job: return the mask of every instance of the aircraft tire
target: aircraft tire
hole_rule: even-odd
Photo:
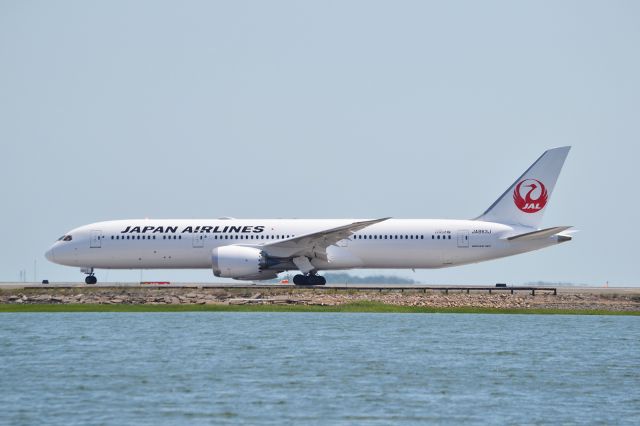
[[[326,284],[326,280],[323,276],[317,275],[313,275],[309,277],[310,284],[313,285],[324,285]]]
[[[95,276],[91,275],[90,275],[85,278],[85,283],[89,285],[92,285],[97,283],[97,279]]]
[[[293,281],[295,285],[326,285],[326,280],[323,276],[317,275],[305,275],[299,274],[294,276]]]
[[[310,284],[307,276],[300,274],[298,274],[294,276],[293,281],[295,285],[308,285]]]

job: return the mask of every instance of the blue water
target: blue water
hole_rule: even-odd
[[[151,425],[176,424],[420,424],[640,424],[640,317],[414,314],[245,313],[61,313],[52,314],[0,314],[0,424],[46,424],[83,425],[122,424]]]

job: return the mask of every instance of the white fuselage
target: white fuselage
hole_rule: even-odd
[[[211,268],[215,276],[236,279],[262,280],[275,278],[280,271],[299,270],[303,274],[294,277],[294,283],[305,285],[324,284],[325,278],[316,276],[318,271],[359,268],[440,268],[484,261],[539,249],[571,240],[567,234],[561,234],[570,226],[562,226],[543,229],[538,228],[559,174],[570,147],[561,147],[545,151],[483,214],[474,220],[380,219],[237,219],[227,218],[207,220],[125,220],[100,222],[74,229],[59,239],[45,254],[48,259],[59,264],[81,267],[88,276],[85,282],[91,284],[97,282],[92,269]]]
[[[276,219],[152,220],[146,219],[109,221],[96,223],[77,228],[69,232],[70,239],[57,241],[47,252],[46,257],[55,263],[86,268],[119,269],[141,269],[212,268],[211,252],[217,247],[236,245],[248,245],[256,247],[352,223],[357,219]],[[359,268],[440,268],[478,262],[512,255],[551,246],[560,242],[556,236],[530,241],[508,241],[506,237],[532,229],[490,222],[466,220],[392,219],[366,227],[326,248],[327,259],[312,259],[311,263],[318,270],[329,270]]]

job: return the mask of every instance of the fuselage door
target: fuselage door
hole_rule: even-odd
[[[98,230],[92,230],[90,236],[90,248],[101,248],[102,231]]]
[[[194,234],[193,237],[193,247],[196,248],[200,248],[204,247],[204,235],[200,234]]]
[[[457,246],[460,248],[468,248],[469,246],[469,231],[467,230],[462,230],[457,232]]]

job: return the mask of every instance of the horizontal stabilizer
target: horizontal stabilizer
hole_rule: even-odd
[[[557,227],[553,227],[521,234],[508,237],[506,239],[510,241],[518,240],[519,241],[523,241],[539,239],[547,238],[557,234],[571,228],[571,226],[561,226]]]

